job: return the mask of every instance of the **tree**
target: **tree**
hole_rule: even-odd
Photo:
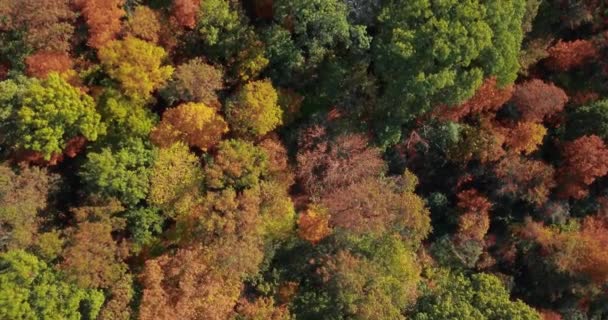
[[[499,195],[505,195],[521,199],[540,207],[546,202],[552,188],[556,186],[553,167],[541,161],[535,160],[531,160],[518,156],[513,157],[506,157],[495,167],[495,172],[500,184],[498,191]]]
[[[76,17],[71,7],[71,2],[68,0],[5,0],[5,10],[0,10],[3,17],[4,21],[0,23],[0,30],[4,24],[8,30],[21,30],[25,31],[24,39],[27,45],[37,51],[47,51],[61,53],[69,52],[70,46],[70,39],[74,31],[73,23]]]
[[[22,166],[18,172],[14,172],[8,165],[4,164],[0,166],[0,240],[0,248],[4,249],[25,249],[34,244],[39,232],[40,219],[38,214],[47,207],[47,197],[52,190],[55,182],[58,177],[49,173],[44,169]]]
[[[95,110],[93,99],[68,83],[55,73],[51,73],[45,80],[32,79],[18,85],[24,86],[12,94],[11,105],[13,109],[10,121],[13,125],[10,132],[4,132],[13,142],[14,148],[39,152],[44,156],[45,160],[49,160],[53,154],[60,154],[67,145],[68,140],[80,135],[91,141],[97,140],[98,135],[105,133],[105,128],[100,122],[100,116]]]
[[[174,69],[170,66],[162,66],[162,62],[166,57],[166,53],[164,49],[142,40],[132,37],[128,37],[123,40],[113,40],[108,42],[99,49],[98,56],[108,75],[119,82],[127,96],[136,99],[147,99],[151,92],[161,87],[171,76]]]
[[[389,1],[384,7],[379,16],[379,34],[376,39],[374,48],[376,72],[386,84],[383,100],[388,117],[397,117],[408,120],[438,105],[455,106],[472,97],[477,89],[481,86],[484,78],[495,77],[500,88],[510,84],[515,80],[519,66],[518,61],[518,54],[523,37],[522,22],[525,11],[525,1],[519,0],[484,3],[473,1],[462,2],[454,0],[437,3],[426,0],[416,0],[405,4],[399,1]]]
[[[564,162],[557,172],[558,181],[561,196],[566,197],[571,197],[575,199],[580,199],[585,197],[588,193],[587,186],[593,183],[595,179],[604,176],[608,171],[608,150],[599,136],[591,135],[589,136],[583,136],[573,141],[565,143],[563,147],[563,154]]]
[[[294,206],[287,189],[283,184],[272,181],[263,181],[260,185],[260,214],[262,218],[262,232],[266,241],[271,241],[284,240],[293,235],[294,228],[296,221],[296,214]]]
[[[199,58],[195,58],[183,64],[179,65],[173,75],[173,78],[162,92],[163,96],[171,103],[178,101],[189,102],[203,103],[209,106],[219,108],[220,103],[217,94],[217,92],[223,89],[223,75],[222,71],[204,62]]]
[[[510,99],[514,91],[514,85],[509,85],[505,87],[499,87],[495,77],[491,77],[486,79],[476,92],[475,95],[463,103],[456,106],[442,106],[434,110],[434,114],[438,114],[442,118],[446,120],[457,121],[468,115],[473,114],[473,115],[486,112],[496,112]]]
[[[478,160],[482,163],[486,163],[496,161],[502,158],[506,153],[502,147],[506,138],[500,127],[487,119],[482,119],[479,127],[464,125],[460,127],[459,138],[456,144],[447,146],[447,155],[448,159],[464,164],[474,159]]]
[[[387,235],[379,238],[365,237],[353,239],[344,243],[344,247],[329,256],[321,258],[319,263],[314,268],[312,278],[322,285],[307,284],[302,288],[295,299],[293,308],[298,319],[311,319],[324,318],[339,319],[343,318],[362,319],[406,319],[401,313],[415,302],[417,295],[417,288],[420,277],[420,270],[413,252],[396,236]],[[311,291],[325,296],[328,302],[324,305],[308,298]]]
[[[267,51],[272,68],[277,70],[288,79],[276,79],[284,82],[294,78],[293,74],[299,71],[314,70],[327,58],[335,54],[339,54],[341,49],[364,50],[368,49],[371,40],[364,27],[360,26],[350,25],[347,18],[347,7],[342,1],[298,0],[294,1],[280,0],[273,1],[274,18],[283,29],[273,30],[274,36],[283,37],[283,31],[291,32],[291,36],[286,32],[282,43],[269,42],[272,49]],[[300,70],[296,68],[301,67],[305,70]]]
[[[250,301],[245,298],[241,299],[236,309],[238,314],[235,320],[289,320],[293,319],[288,310],[285,306],[276,306],[274,299],[262,297],[254,300],[255,301]]]
[[[93,193],[98,193],[107,198],[115,197],[128,206],[136,205],[141,200],[145,199],[149,190],[149,169],[153,161],[153,152],[142,140],[132,140],[126,142],[124,145],[113,148],[106,147],[97,152],[88,152],[86,161],[82,166],[78,174],[89,191]]]
[[[532,308],[521,301],[511,301],[507,289],[496,276],[483,273],[474,274],[470,277],[460,274],[440,270],[429,280],[433,281],[433,285],[426,286],[424,295],[419,299],[414,312],[412,312],[412,318],[418,320],[443,319],[453,319],[472,320],[476,319],[489,320],[507,319],[540,320],[540,315]]]
[[[329,214],[326,209],[318,206],[310,207],[304,212],[299,215],[297,224],[298,226],[298,234],[300,238],[309,242],[314,245],[331,234],[332,231],[329,225]]]
[[[100,291],[81,289],[66,281],[48,265],[35,256],[20,250],[12,250],[5,253],[0,254],[0,292],[0,318],[7,319],[42,319],[46,320],[59,319],[77,320],[82,318],[95,320],[104,301],[104,296]]]
[[[107,135],[105,139],[111,142],[124,141],[134,138],[141,138],[148,137],[153,128],[158,121],[158,117],[144,105],[141,101],[129,98],[112,89],[106,89],[98,99],[97,108],[103,122],[107,128]]]
[[[515,154],[519,154],[522,153],[527,155],[532,153],[537,150],[540,145],[542,145],[544,138],[548,130],[541,124],[528,122],[520,122],[508,132],[505,143],[509,150]]]
[[[567,71],[582,65],[590,60],[597,58],[599,54],[595,44],[590,40],[585,40],[565,41],[559,40],[555,45],[548,49],[549,57],[546,61],[546,65],[550,68],[557,71]]]
[[[98,49],[104,46],[109,42],[115,39],[121,28],[121,18],[126,14],[122,7],[125,0],[76,0],[75,4],[81,11],[85,19],[89,29],[89,38],[87,44],[92,47]],[[121,58],[129,57],[129,55],[125,55]],[[132,58],[136,59],[138,56]]]
[[[423,199],[414,193],[417,182],[416,177],[408,171],[401,179],[373,177],[368,178],[345,187],[335,189],[322,196],[321,203],[328,209],[331,216],[330,221],[332,228],[346,230],[351,233],[360,235],[368,233],[378,235],[390,232],[399,232],[407,243],[416,248],[431,230],[430,219],[430,213],[426,207]],[[415,179],[410,187],[406,181],[410,178]]]
[[[533,79],[517,86],[513,95],[512,101],[516,106],[521,114],[522,121],[532,122],[541,122],[545,119],[562,111],[568,101],[568,97],[562,89],[550,83],[546,83],[538,79]]]
[[[124,216],[127,220],[127,229],[131,235],[131,239],[133,243],[133,252],[138,253],[146,246],[153,244],[156,239],[163,231],[163,224],[165,221],[165,216],[160,211],[160,209],[153,207],[137,207],[127,211]]]
[[[165,214],[169,216],[174,216],[182,214],[188,214],[194,204],[190,202],[192,197],[196,197],[200,189],[203,185],[202,169],[198,159],[194,154],[190,153],[189,149],[184,143],[177,143],[167,148],[162,148],[157,151],[153,165],[150,170],[150,191],[148,197],[149,202],[154,205],[165,210]]]
[[[171,108],[165,111],[161,123],[151,132],[151,140],[156,144],[162,147],[167,147],[179,141],[186,143],[191,146],[197,147],[204,151],[216,145],[221,139],[222,135],[228,131],[228,127],[223,118],[218,114],[216,110],[202,103],[186,103],[175,108]]]
[[[92,207],[82,207],[74,209],[76,216],[85,216],[92,213],[86,211],[108,211],[102,213],[99,221],[89,221],[81,218],[76,228],[70,230],[70,235],[67,247],[62,254],[63,260],[60,267],[66,271],[67,276],[82,288],[109,289],[122,278],[127,271],[127,266],[121,259],[119,247],[112,237],[113,230],[110,219],[110,215],[115,214],[114,210],[120,210],[124,208],[111,206],[106,208]]]
[[[230,187],[241,190],[242,189],[255,187],[267,173],[268,163],[268,157],[261,148],[254,146],[252,143],[242,140],[231,139],[222,141],[218,146],[218,150],[215,156],[207,165],[205,172],[206,183],[208,187],[215,189],[221,189]]]
[[[155,11],[147,6],[140,5],[137,6],[132,14],[129,18],[129,25],[131,33],[135,36],[145,41],[148,41],[152,43],[158,43],[161,31],[161,23],[159,14]]]
[[[582,106],[576,108],[567,118],[566,131],[566,136],[571,139],[575,139],[584,135],[596,135],[605,140],[608,139],[608,100],[600,100],[595,102]]]
[[[351,134],[341,135],[332,140],[325,135],[325,129],[321,127],[312,127],[304,130],[301,134],[299,141],[299,152],[297,156],[297,177],[310,196],[318,196],[329,190],[334,190],[360,181],[367,177],[377,177],[385,170],[385,164],[381,157],[380,151],[376,148],[368,147],[368,140],[361,134]]]
[[[154,259],[147,260],[142,274],[143,294],[139,315],[139,320],[168,320],[172,319],[197,320],[228,319],[231,315],[240,295],[242,285],[239,274],[227,269],[218,268],[216,264],[219,254],[215,254],[200,246],[186,249],[179,249],[175,255],[166,254]]]
[[[25,62],[27,66],[27,71],[28,76],[44,79],[49,73],[54,72],[61,74],[66,72],[72,69],[72,60],[67,53],[61,53],[42,51],[31,55],[26,58]]]
[[[241,135],[257,137],[262,136],[271,131],[281,124],[282,116],[282,111],[278,104],[278,96],[276,91],[268,79],[263,81],[256,81],[247,83],[244,87],[239,90],[226,106],[226,113],[227,119],[231,126],[233,131]]]
[[[200,6],[200,0],[177,0],[173,2],[172,15],[179,25],[185,27],[190,28],[194,28],[196,24],[196,20]]]
[[[459,218],[458,225],[458,238],[463,241],[472,240],[482,241],[489,229],[490,225],[490,221],[489,212],[493,204],[484,196],[474,189],[468,189],[457,194],[458,200],[457,207],[463,211]]]

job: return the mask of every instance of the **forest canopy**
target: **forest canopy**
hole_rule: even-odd
[[[608,4],[595,0],[0,0],[0,319],[83,320],[441,320],[561,320],[608,319],[608,55]]]

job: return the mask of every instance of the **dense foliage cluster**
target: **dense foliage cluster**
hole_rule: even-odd
[[[599,0],[0,0],[0,319],[201,320],[439,320],[561,320],[608,319],[608,59],[608,5]]]

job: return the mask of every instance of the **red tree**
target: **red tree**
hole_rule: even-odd
[[[564,197],[572,197],[576,199],[584,198],[588,193],[587,186],[593,183],[596,178],[604,176],[608,171],[608,151],[602,139],[594,135],[589,136],[584,136],[577,139],[564,145],[563,152],[564,162],[558,171],[558,175],[561,188],[560,195]]]
[[[589,40],[578,40],[566,42],[560,40],[559,42],[548,50],[549,56],[546,62],[547,67],[557,71],[568,71],[585,63],[590,60],[595,59],[598,55],[598,51],[594,43]]]

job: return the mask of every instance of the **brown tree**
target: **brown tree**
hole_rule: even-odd
[[[504,158],[495,169],[495,173],[500,182],[500,186],[498,190],[498,194],[520,198],[535,205],[540,206],[546,202],[552,188],[556,186],[553,167],[541,161],[535,160],[531,160],[517,156]]]
[[[26,30],[26,43],[34,49],[38,51],[65,52],[69,51],[70,47],[70,39],[74,30],[73,23],[76,17],[75,13],[71,10],[71,0],[4,0],[0,12],[3,17],[0,22],[0,29]]]
[[[331,215],[330,223],[333,228],[341,228],[357,234],[367,233],[380,234],[397,230],[404,235],[404,239],[416,245],[427,236],[430,231],[430,214],[423,199],[413,192],[417,182],[409,186],[405,183],[404,179],[376,178],[370,177],[345,187],[332,190],[322,197],[321,203],[328,209]]]
[[[204,103],[209,106],[219,109],[220,105],[217,93],[223,89],[223,73],[213,66],[206,63],[201,58],[196,58],[178,66],[173,74],[173,78],[167,86],[163,94],[170,102],[179,101]]]
[[[242,286],[240,274],[231,270],[223,269],[216,264],[217,255],[205,248],[199,246],[186,249],[179,249],[174,255],[166,254],[154,259],[147,261],[141,277],[143,288],[143,294],[139,314],[139,320],[170,320],[174,319],[193,320],[210,320],[229,319],[233,314],[233,309],[239,298]]]
[[[516,86],[512,101],[517,107],[520,113],[523,121],[532,122],[541,122],[548,117],[561,112],[568,101],[568,97],[562,89],[550,83],[546,83],[538,79],[534,79]]]
[[[584,198],[588,193],[587,186],[593,183],[596,178],[604,176],[608,173],[608,149],[600,137],[594,135],[581,137],[571,142],[564,143],[563,152],[564,163],[558,170],[558,180],[560,187],[560,195],[563,197],[571,197],[577,199]]]
[[[378,176],[385,170],[385,164],[378,149],[368,146],[368,140],[361,134],[351,134],[343,135],[331,140],[326,136],[324,127],[312,127],[304,130],[301,135],[299,141],[300,150],[297,156],[297,177],[310,196],[319,196],[325,191],[347,186],[371,176]]]
[[[133,13],[129,18],[129,28],[131,33],[135,36],[143,40],[155,43],[158,43],[161,30],[160,14],[146,6],[141,5],[136,7]]]

